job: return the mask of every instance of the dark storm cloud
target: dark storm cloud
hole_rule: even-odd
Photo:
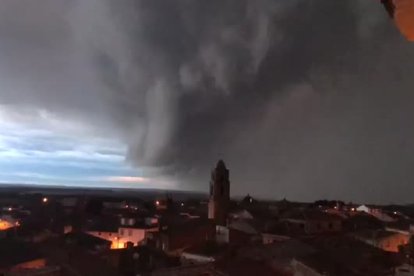
[[[362,1],[306,1],[230,0],[192,1],[186,0],[164,1],[75,1],[44,1],[43,5],[8,1],[1,9],[8,19],[0,18],[0,54],[7,55],[6,59],[11,67],[1,65],[2,81],[7,77],[5,92],[0,92],[1,101],[18,102],[24,97],[28,104],[83,117],[95,126],[111,129],[129,145],[128,161],[147,168],[148,175],[157,174],[167,175],[185,188],[206,189],[211,166],[220,158],[225,158],[232,174],[232,189],[235,194],[250,193],[268,197],[308,200],[324,197],[376,202],[408,201],[414,175],[410,170],[413,164],[414,134],[410,121],[414,114],[412,105],[414,47],[399,36],[379,4]],[[22,18],[11,16],[11,11],[28,13]],[[45,11],[37,7],[44,5],[50,8]]]

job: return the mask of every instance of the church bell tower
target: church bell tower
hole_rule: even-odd
[[[230,198],[230,191],[229,170],[227,169],[223,160],[219,160],[216,166],[211,173],[210,190],[208,210],[208,218],[214,220],[216,224],[222,225],[226,224],[227,215]]]

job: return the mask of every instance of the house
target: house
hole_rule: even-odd
[[[193,219],[191,220],[174,224],[173,223],[167,226],[162,227],[162,230],[158,233],[154,234],[156,242],[158,248],[172,255],[178,255],[186,249],[191,247],[202,243],[209,240],[214,240],[215,234],[215,226],[210,220],[198,219]]]
[[[216,239],[216,242],[220,244],[227,244],[236,245],[241,244],[245,245],[247,243],[251,242],[254,235],[256,235],[257,234],[253,234],[243,231],[229,227],[220,225],[216,225],[216,231],[215,235]]]
[[[107,251],[103,256],[107,262],[112,267],[118,268],[122,275],[138,275],[148,273],[156,270],[163,269],[180,265],[179,258],[174,257],[172,258],[168,256],[164,253],[143,242],[140,246],[132,246],[132,244],[128,244],[126,248]]]
[[[388,231],[400,233],[407,235],[409,235],[413,234],[413,229],[414,229],[412,220],[397,220],[399,221],[392,222],[387,224],[385,228]]]
[[[304,255],[295,258],[292,267],[296,270],[294,275],[316,275],[355,276],[364,275],[387,276],[394,275],[395,268],[402,264],[399,254],[387,252],[350,237],[337,235],[330,235],[328,236],[316,236],[307,240],[306,243],[313,247],[316,251],[312,254]],[[308,272],[305,274],[304,271]]]
[[[286,241],[275,242],[270,244],[260,245],[254,245],[243,247],[238,251],[238,255],[240,258],[251,259],[262,262],[261,263],[269,265],[276,270],[288,274],[292,273],[291,263],[293,259],[305,256],[307,256],[316,252],[313,247],[298,240],[294,239],[284,240]]]
[[[234,211],[228,214],[231,219],[252,219],[254,218],[250,211],[245,210],[247,209],[243,209],[241,210]]]
[[[361,205],[357,207],[356,210],[356,211],[360,212],[364,212],[370,214],[372,212],[373,208],[369,207],[366,205]]]
[[[132,242],[133,245],[137,246],[140,242],[144,240],[148,232],[158,232],[158,226],[152,224],[152,220],[139,219],[135,218],[128,218],[124,217],[119,220],[115,219],[109,219],[101,221],[89,228],[86,232],[91,235],[111,242],[111,248],[116,249],[125,248],[128,242]],[[147,225],[149,221],[150,225]]]
[[[0,218],[0,231],[6,230],[9,229],[16,227],[20,225],[19,221],[13,218],[12,216],[8,215],[2,215]]]
[[[260,230],[254,223],[254,221],[250,220],[249,221],[245,220],[233,220],[229,222],[227,227],[230,229],[237,230],[246,234],[251,235],[258,235],[260,234]]]
[[[292,269],[293,271],[293,275],[298,276],[318,276],[331,275],[327,272],[323,270],[318,272],[318,268],[315,268],[311,265],[306,262],[307,261],[301,260],[293,259],[291,263]]]
[[[295,236],[295,233],[291,231],[287,222],[282,221],[277,221],[272,225],[268,227],[261,233],[262,241],[263,244],[270,244],[287,240],[291,239],[292,236]]]
[[[351,231],[357,231],[365,229],[383,229],[384,225],[384,223],[375,217],[370,215],[370,214],[363,212],[358,212],[353,215],[348,218],[349,219],[344,220],[343,225],[346,230]]]
[[[405,234],[397,232],[393,232],[384,230],[362,230],[355,233],[354,232],[353,237],[368,244],[389,252],[399,252],[399,247],[408,244],[410,237],[410,235]]]
[[[234,211],[230,213],[229,218],[227,222],[227,229],[233,231],[233,235],[237,235],[237,233],[244,233],[244,236],[249,236],[249,241],[257,240],[258,241],[262,239],[262,233],[273,234],[269,231],[277,225],[277,218],[274,217],[274,213],[268,209],[264,208],[253,208],[248,210],[244,209]],[[268,234],[267,237],[271,237]]]
[[[293,274],[281,271],[274,267],[261,261],[253,259],[247,258],[234,257],[217,262],[216,267],[217,271],[221,272],[221,275],[238,276],[248,276],[252,275],[269,276],[289,276]]]
[[[367,213],[375,217],[381,221],[386,222],[392,222],[396,220],[396,219],[384,212],[379,208],[373,206],[361,205],[355,209],[357,210],[355,211]]]
[[[291,230],[296,233],[312,234],[333,233],[340,232],[342,229],[342,218],[335,215],[315,210],[306,210],[297,212],[282,220],[288,223],[288,225]]]

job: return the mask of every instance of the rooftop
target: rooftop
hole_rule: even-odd
[[[315,256],[307,258],[301,258],[305,261],[311,262],[316,261],[313,265],[322,269],[327,269],[329,264],[332,263],[339,267],[343,267],[344,271],[348,271],[348,268],[352,267],[353,271],[358,271],[359,275],[383,275],[380,273],[391,269],[401,262],[397,254],[387,252],[372,246],[368,245],[361,241],[356,240],[350,237],[334,235],[336,236],[318,237],[306,240],[306,242],[318,250]],[[342,276],[347,274],[338,274]]]
[[[251,259],[247,258],[232,258],[221,261],[216,264],[217,269],[223,272],[227,275],[232,276],[248,276],[252,275],[269,276],[285,276],[286,274],[279,273],[274,270],[271,266],[261,261]]]
[[[353,234],[356,236],[365,239],[375,239],[377,240],[389,237],[396,235],[398,235],[397,233],[390,231],[378,229],[379,230],[375,230],[365,229],[367,230],[362,230],[355,233]]]
[[[223,254],[228,248],[228,246],[224,245],[218,244],[212,241],[207,241],[207,242],[193,246],[185,250],[186,253],[188,253],[206,256],[215,256]]]
[[[45,257],[38,252],[36,248],[32,245],[27,243],[13,241],[7,240],[0,240],[0,268],[6,268],[10,267],[26,262],[38,259]]]
[[[111,242],[104,239],[99,238],[82,232],[72,232],[67,234],[64,236],[64,240],[72,242],[79,246],[89,248],[95,249],[96,246],[106,246],[109,248],[111,244]]]
[[[340,216],[333,214],[316,210],[294,210],[284,216],[289,219],[305,220],[326,221],[339,220],[343,220]]]
[[[287,240],[271,244],[251,246],[242,248],[239,253],[242,256],[258,260],[264,260],[277,259],[278,262],[287,264],[294,258],[308,255],[316,252],[313,247],[298,240],[292,239]]]

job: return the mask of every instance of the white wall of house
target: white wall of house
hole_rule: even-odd
[[[88,231],[87,233],[93,236],[101,238],[112,242],[111,248],[115,249],[120,248],[125,248],[128,242],[132,242],[136,247],[140,242],[144,240],[147,232],[154,232],[158,231],[158,228],[151,228],[147,229],[141,228],[119,227],[117,232],[110,232]]]
[[[119,240],[125,243],[130,242],[131,242],[135,245],[138,245],[145,237],[146,229],[132,228],[126,228],[120,227],[118,231]]]
[[[362,205],[356,208],[356,210],[360,212],[364,212],[369,213],[371,212],[371,208],[370,208],[365,205]]]

